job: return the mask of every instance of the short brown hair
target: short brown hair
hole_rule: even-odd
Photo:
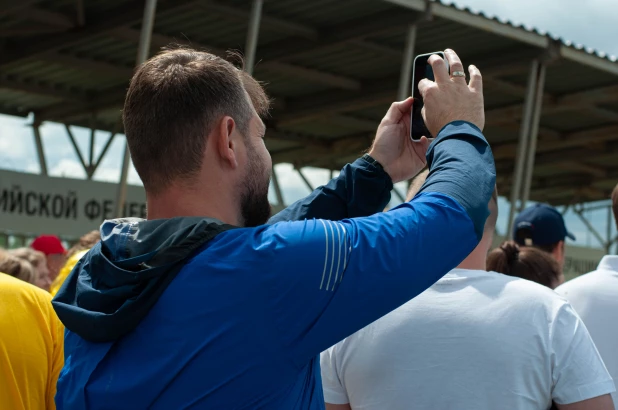
[[[84,250],[88,250],[92,248],[95,244],[99,242],[101,238],[99,230],[93,230],[84,235],[67,251],[66,258],[68,259],[77,253]]]
[[[31,263],[14,255],[4,250],[0,250],[0,272],[4,273],[26,282],[33,284],[36,279],[36,276],[34,268]]]
[[[491,199],[488,206],[490,213],[485,224],[485,231],[493,231],[496,225],[498,216],[498,197],[497,186],[495,186]],[[417,195],[424,183],[429,173],[427,166],[411,180],[406,199],[406,201],[410,201]]]
[[[555,259],[548,253],[538,248],[525,246],[521,247],[514,241],[506,241],[488,254],[486,270],[500,273],[533,281],[540,284],[553,289],[561,275],[561,270],[559,265]]]
[[[221,117],[227,115],[234,118],[241,132],[246,135],[253,114],[252,103],[259,116],[268,111],[268,99],[260,84],[250,76],[227,61],[212,54],[187,48],[174,48],[163,51],[140,66],[132,78],[126,97],[123,112],[124,129],[134,165],[147,191],[154,195],[161,192],[174,180],[180,177],[190,178],[196,174],[201,167],[207,136]]]

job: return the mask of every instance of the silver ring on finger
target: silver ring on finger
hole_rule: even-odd
[[[455,71],[451,73],[451,77],[466,77],[466,75],[464,71]]]

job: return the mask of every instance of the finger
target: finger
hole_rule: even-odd
[[[396,102],[392,103],[383,120],[388,122],[395,123],[399,122],[405,115],[409,116],[410,114],[413,103],[413,99],[414,98],[410,97],[405,100],[400,102]]]
[[[454,51],[450,49],[445,49],[445,55],[447,60],[450,66],[450,71],[451,75],[456,72],[464,72],[463,64],[458,56]],[[461,76],[452,76],[453,81],[455,81],[464,84],[466,83],[465,77]]]
[[[427,90],[432,87],[434,83],[430,80],[425,78],[420,81],[419,80],[418,88],[419,92],[423,98],[424,100]]]
[[[431,66],[433,70],[434,78],[438,84],[447,82],[450,78],[447,70],[445,61],[439,56],[435,54],[429,57],[428,62]]]
[[[482,77],[480,70],[474,65],[470,65],[468,69],[470,76],[469,88],[474,91],[482,94],[483,90],[483,86]]]

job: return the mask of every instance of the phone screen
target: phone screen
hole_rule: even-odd
[[[444,59],[445,57],[442,52],[436,52],[417,56],[414,61],[412,84],[413,84],[413,91],[412,95],[414,100],[411,117],[411,138],[414,140],[419,140],[423,136],[429,138],[433,137],[427,128],[422,117],[421,112],[424,105],[423,99],[418,89],[418,85],[421,80],[426,78],[432,81],[435,81],[433,70],[430,64],[428,64],[428,60],[431,55],[436,54]]]

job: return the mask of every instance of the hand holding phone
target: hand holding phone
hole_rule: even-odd
[[[432,79],[425,75],[413,84],[414,105],[411,116],[410,138],[415,142],[423,135],[430,138],[436,137],[438,132],[449,123],[456,121],[465,121],[473,124],[482,130],[485,122],[481,72],[474,65],[469,66],[470,82],[467,83],[461,61],[453,50],[447,49],[443,54],[447,59],[443,59],[435,53],[430,54],[426,61],[431,67],[431,73]],[[422,99],[422,103],[417,103],[417,95]],[[417,127],[413,127],[415,119]],[[419,136],[419,132],[427,133]],[[415,62],[415,71],[418,66]],[[421,124],[424,129],[420,130]]]
[[[411,139],[418,142],[424,136],[428,138],[433,137],[425,124],[422,114],[422,110],[424,106],[424,100],[418,88],[419,83],[424,79],[428,79],[435,82],[432,66],[427,62],[432,55],[436,55],[442,58],[446,63],[448,72],[448,62],[443,52],[434,52],[425,54],[419,55],[414,59],[412,77],[412,95],[414,99],[414,104],[412,108],[411,119]]]

